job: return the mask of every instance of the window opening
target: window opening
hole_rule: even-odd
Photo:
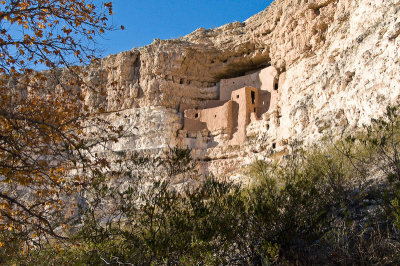
[[[237,95],[236,98],[239,98],[239,95]]]
[[[278,88],[278,83],[275,83],[274,87],[274,91],[275,89],[277,92]]]
[[[272,146],[273,149],[276,149],[276,143],[273,143]]]
[[[197,112],[195,115],[195,118],[198,118],[199,116]]]
[[[253,91],[251,91],[251,94],[252,104],[255,104],[255,92]]]
[[[254,112],[256,112],[256,108],[254,108]]]

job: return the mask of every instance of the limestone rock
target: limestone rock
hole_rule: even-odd
[[[232,174],[241,167],[257,159],[278,158],[287,153],[287,144],[294,140],[300,140],[307,144],[313,143],[327,133],[336,134],[345,127],[358,128],[367,123],[373,118],[382,115],[387,105],[398,103],[400,90],[400,6],[397,0],[276,0],[265,10],[242,22],[235,22],[213,29],[199,29],[188,35],[176,40],[156,40],[150,45],[104,58],[99,64],[86,67],[89,71],[88,82],[92,84],[91,88],[86,88],[86,101],[92,110],[123,111],[127,118],[110,117],[118,124],[135,125],[138,131],[115,145],[114,149],[143,150],[176,145],[193,148],[193,156],[201,161],[203,173],[221,175]],[[195,132],[183,131],[183,115],[177,112],[188,109],[205,109],[211,101],[220,99],[220,90],[235,78],[248,74],[251,81],[253,72],[273,65],[275,72],[267,73],[274,79],[279,89],[271,97],[271,108],[258,117],[252,117],[246,131],[247,141],[239,145],[230,145],[224,132],[211,132],[206,129]],[[268,87],[272,93],[275,89],[271,85],[259,84]],[[107,84],[102,89],[98,84]]]

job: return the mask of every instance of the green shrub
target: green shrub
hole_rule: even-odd
[[[136,155],[120,165],[120,170],[100,174],[87,189],[79,220],[71,222],[70,238],[66,243],[52,242],[17,258],[25,264],[95,264],[112,265],[132,263],[136,265],[260,265],[285,264],[400,264],[400,160],[399,153],[400,131],[400,119],[396,108],[389,108],[385,116],[372,122],[364,131],[353,132],[336,141],[327,138],[320,146],[306,150],[298,143],[293,144],[291,153],[279,163],[256,161],[249,169],[248,174],[254,182],[248,188],[211,178],[197,183],[192,182],[198,178],[189,150],[174,149],[160,159]],[[1,255],[6,250],[18,250],[18,245],[9,245],[8,249],[0,249]],[[15,262],[17,257],[11,254],[3,261]],[[3,233],[0,237],[8,237]]]

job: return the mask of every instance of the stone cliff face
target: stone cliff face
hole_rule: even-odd
[[[88,80],[93,86],[107,84],[103,90],[87,90],[86,101],[93,110],[122,111],[124,116],[109,115],[115,124],[122,124],[132,129],[132,133],[111,148],[117,151],[156,151],[174,145],[192,148],[194,157],[199,160],[204,174],[229,175],[240,173],[240,169],[257,158],[262,159],[278,158],[287,152],[287,145],[294,140],[301,140],[309,144],[314,143],[326,133],[336,134],[345,128],[358,128],[383,113],[387,105],[399,103],[400,90],[400,1],[393,0],[276,0],[265,10],[242,23],[236,22],[214,29],[200,29],[182,38],[175,40],[156,40],[150,45],[104,58],[98,65],[88,66]],[[206,109],[208,101],[220,99],[221,80],[239,77],[270,66],[275,69],[278,86],[274,106],[248,124],[246,132],[248,139],[239,145],[230,145],[223,131],[210,131],[206,129],[196,132],[189,132],[183,129],[183,109]]]

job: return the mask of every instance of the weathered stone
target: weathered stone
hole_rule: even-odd
[[[400,7],[395,0],[372,1],[368,0],[276,0],[265,10],[242,23],[236,22],[213,29],[199,29],[177,40],[156,40],[150,45],[104,58],[100,64],[89,66],[88,82],[94,85],[86,93],[86,101],[92,110],[115,111],[129,109],[126,113],[130,120],[127,124],[117,117],[112,118],[118,124],[135,125],[139,131],[116,144],[115,149],[142,150],[175,145],[192,148],[194,157],[202,161],[202,172],[219,175],[232,174],[239,168],[257,159],[279,158],[287,152],[287,145],[294,140],[300,140],[307,144],[314,143],[326,133],[337,134],[346,127],[357,128],[383,114],[387,105],[398,103],[400,92]],[[218,125],[206,125],[193,131],[182,130],[184,110],[218,108],[230,99],[232,91],[246,86],[252,86],[267,94],[258,96],[267,107],[249,119],[245,132],[247,141],[232,143],[228,132]],[[107,84],[103,90],[99,84]]]

